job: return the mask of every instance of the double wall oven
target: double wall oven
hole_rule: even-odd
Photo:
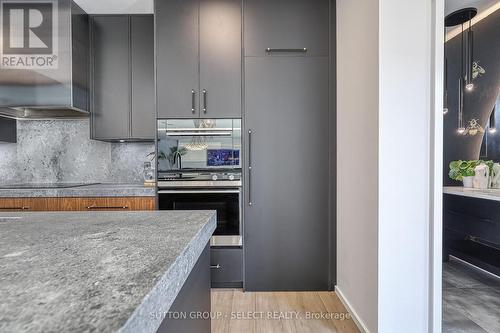
[[[211,240],[211,246],[233,246],[238,247],[242,245],[242,187],[240,157],[241,153],[241,119],[196,119],[172,120],[158,120],[158,204],[160,210],[217,210],[217,227]]]

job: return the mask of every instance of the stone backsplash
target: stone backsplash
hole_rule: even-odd
[[[30,121],[26,120],[18,121],[18,142],[14,144],[0,144],[0,183],[41,182],[100,182],[123,183],[142,183],[142,170],[144,161],[149,160],[147,154],[154,150],[154,143],[110,143],[90,140],[90,128],[88,118],[80,120],[44,120]]]

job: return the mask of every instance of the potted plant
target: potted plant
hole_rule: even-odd
[[[460,160],[450,162],[449,167],[450,168],[449,175],[450,178],[457,181],[462,181],[465,188],[473,188],[473,179],[475,175],[475,167],[481,164],[486,164],[490,170],[490,175],[493,165],[493,161],[473,160],[466,161]]]

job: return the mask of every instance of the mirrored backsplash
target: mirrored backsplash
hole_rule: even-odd
[[[198,170],[209,169],[236,169],[241,168],[241,119],[185,119],[167,120],[163,119],[158,121],[158,167],[159,171],[173,171],[183,169],[194,169]]]

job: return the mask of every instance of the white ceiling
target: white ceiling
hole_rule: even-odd
[[[488,8],[499,1],[500,0],[445,0],[445,15],[447,15],[459,9],[467,7],[473,7],[477,8],[479,13],[484,10]]]
[[[89,14],[132,14],[153,13],[154,6],[153,3],[154,0],[75,0],[76,3]]]
[[[87,13],[92,14],[131,13],[153,13],[153,0],[75,0]],[[500,0],[445,0],[445,16],[456,10],[466,7],[477,7],[479,12],[491,6]]]

